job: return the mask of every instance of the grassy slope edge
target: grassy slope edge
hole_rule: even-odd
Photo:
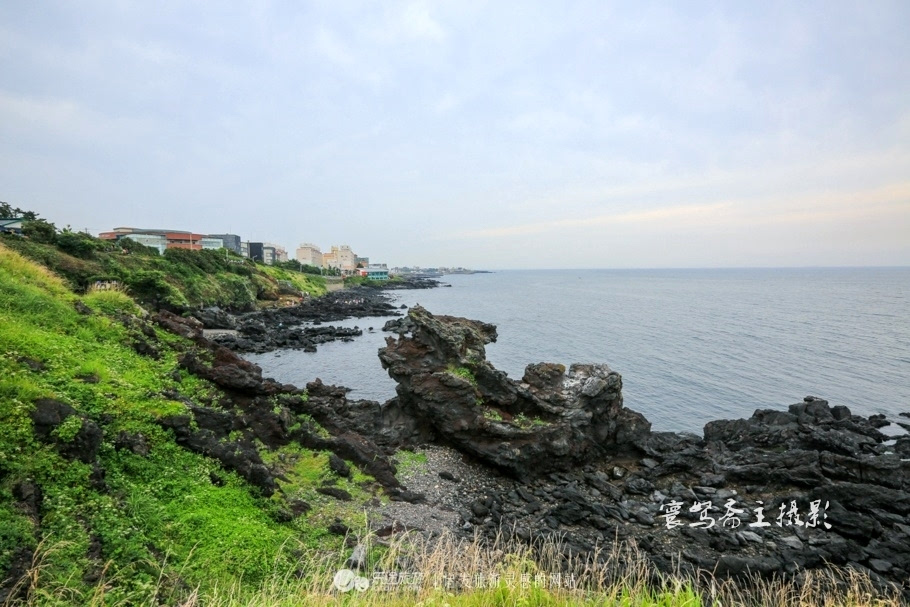
[[[262,302],[277,301],[283,293],[295,291],[318,297],[327,291],[323,277],[261,265],[222,250],[191,251],[169,248],[163,255],[128,239],[115,244],[83,234],[74,235],[83,246],[67,249],[14,235],[0,235],[0,243],[54,271],[76,292],[85,292],[97,281],[117,281],[137,300],[154,308],[162,307],[177,311],[207,306],[217,306],[238,310],[251,309]]]
[[[308,546],[340,547],[340,539],[329,537],[324,527],[337,516],[353,527],[363,520],[356,506],[339,509],[332,499],[312,492],[318,482],[330,475],[326,455],[288,446],[273,456],[298,460],[287,481],[314,509],[289,523],[276,521],[282,495],[265,499],[234,474],[223,470],[217,462],[177,446],[171,434],[155,422],[159,417],[185,412],[185,405],[161,395],[170,388],[199,403],[212,403],[216,387],[183,371],[175,372],[177,355],[191,344],[155,328],[159,359],[138,355],[130,345],[136,337],[123,318],[137,320],[144,312],[123,292],[101,291],[75,296],[59,277],[0,244],[0,440],[0,577],[24,558],[31,567],[31,552],[40,547],[40,581],[33,590],[44,604],[82,604],[100,579],[116,579],[107,598],[129,602],[200,585],[228,584],[240,579],[253,586],[274,571],[294,568],[298,553]],[[37,437],[31,417],[36,399],[50,398],[70,405],[78,412],[42,441]],[[84,424],[95,423],[104,434],[96,458],[88,463],[63,455]],[[145,445],[146,456],[117,446],[125,438]],[[358,495],[357,477],[344,488]],[[95,313],[77,312],[77,301]]]

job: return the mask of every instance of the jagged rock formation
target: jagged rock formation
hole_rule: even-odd
[[[431,314],[418,306],[388,327],[397,333],[378,354],[383,365],[398,383],[398,397],[385,403],[347,400],[345,388],[311,382],[305,409],[339,440],[347,436],[388,454],[401,447],[430,443],[448,445],[507,474],[477,490],[464,481],[443,507],[459,512],[461,532],[495,537],[505,529],[524,541],[552,533],[561,537],[566,555],[592,552],[619,539],[634,541],[661,571],[695,573],[706,570],[721,576],[801,576],[808,569],[838,565],[866,572],[877,585],[897,584],[910,599],[910,437],[889,438],[878,429],[889,423],[880,416],[863,417],[813,396],[784,410],[757,410],[749,420],[717,420],[706,425],[704,436],[652,431],[643,416],[622,407],[621,377],[604,365],[574,365],[567,371],[560,365],[545,363],[530,365],[521,381],[513,381],[486,361],[484,346],[496,340],[496,327],[482,322]],[[185,361],[196,372],[236,392],[235,407],[242,411],[275,387],[241,364],[215,352],[212,363]],[[421,497],[391,484],[399,499],[417,500]],[[331,450],[365,466],[365,457],[351,458],[336,446]],[[216,369],[221,365],[235,366],[227,376]]]
[[[387,442],[430,441],[450,445],[510,474],[493,489],[464,494],[461,516],[466,533],[499,534],[504,527],[524,539],[552,533],[562,537],[567,554],[595,551],[597,546],[620,539],[634,540],[663,571],[713,571],[716,575],[801,575],[803,570],[835,564],[867,572],[876,584],[896,583],[910,594],[910,460],[905,460],[907,437],[892,441],[877,429],[889,423],[880,416],[865,418],[811,396],[785,411],[759,410],[748,420],[721,420],[706,424],[704,436],[650,431],[646,419],[622,407],[621,377],[604,365],[573,365],[566,374],[563,366],[546,363],[529,366],[521,383],[512,381],[485,361],[484,345],[496,339],[495,327],[481,322],[435,315],[415,307],[407,317],[387,327],[400,335],[378,352],[383,365],[398,383],[398,398],[370,411],[374,433]],[[367,419],[348,404],[351,420],[370,435]],[[675,502],[679,514],[668,519],[668,507]]]
[[[484,345],[496,341],[496,331],[493,325],[461,318],[434,315],[417,305],[408,312],[409,332],[387,340],[387,346],[378,353],[383,366],[398,383],[396,409],[416,422],[416,428],[425,438],[434,437],[449,443],[514,476],[525,478],[553,471],[570,469],[581,462],[613,455],[639,454],[650,432],[650,423],[640,414],[622,407],[621,376],[603,364],[575,364],[566,372],[562,365],[543,363],[528,366],[521,383],[509,378],[486,361]]]

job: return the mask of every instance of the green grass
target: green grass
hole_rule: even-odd
[[[97,281],[116,281],[125,293],[151,307],[166,307],[179,310],[203,306],[218,306],[235,309],[251,309],[263,301],[277,300],[280,295],[279,281],[288,281],[299,291],[315,296],[326,293],[325,281],[322,277],[256,264],[249,260],[214,250],[193,251],[168,249],[163,256],[141,247],[131,247],[126,253],[119,245],[85,236],[94,244],[88,254],[76,257],[54,245],[41,243],[15,236],[0,236],[0,242],[29,259],[49,268],[65,279],[65,286],[79,292],[88,292]],[[94,308],[128,306],[124,299],[99,290],[86,303]]]
[[[428,468],[428,458],[426,454],[419,452],[402,449],[395,454],[394,458],[397,463],[396,467],[398,479],[410,474],[425,472]]]
[[[137,355],[129,346],[134,334],[116,318],[140,310],[124,293],[97,290],[81,298],[69,291],[64,281],[0,244],[0,428],[0,571],[7,569],[17,548],[53,545],[54,553],[43,561],[41,571],[46,604],[72,604],[66,596],[84,596],[93,585],[82,578],[107,565],[107,574],[120,580],[108,599],[131,600],[146,597],[162,571],[155,570],[163,555],[186,566],[179,572],[165,566],[163,576],[192,586],[243,581],[254,586],[278,569],[286,570],[297,563],[290,549],[310,542],[322,524],[308,513],[291,522],[277,522],[274,515],[280,504],[259,495],[235,474],[222,470],[217,462],[177,446],[170,433],[155,423],[162,416],[185,412],[185,406],[160,395],[170,388],[198,401],[210,400],[218,391],[205,381],[182,372],[179,384],[172,376],[178,354],[190,344],[157,330],[162,355],[159,361]],[[104,428],[98,466],[104,471],[103,484],[92,480],[93,466],[63,458],[53,444],[37,440],[30,417],[35,399],[46,397],[69,403],[80,415],[70,417],[54,431],[53,439],[69,444],[83,426],[82,415]],[[13,505],[15,488],[25,481],[39,485],[44,498],[39,518],[34,520]],[[147,458],[114,448],[120,432],[142,433],[151,449]],[[357,475],[339,485],[363,498],[370,479]],[[90,545],[101,541],[101,561],[89,559]],[[83,316],[74,305],[79,299],[97,313]],[[327,512],[331,498],[320,496],[316,500]],[[354,511],[349,522],[355,524],[363,515]],[[212,474],[222,479],[219,487],[212,483]],[[43,365],[44,370],[32,370],[28,363]],[[314,480],[304,475],[300,487]],[[325,457],[320,455],[317,466],[324,467]]]
[[[324,278],[320,276],[295,271],[286,269],[268,266],[257,266],[257,269],[261,271],[268,276],[275,279],[289,282],[297,289],[312,296],[317,296],[326,293],[326,283]]]

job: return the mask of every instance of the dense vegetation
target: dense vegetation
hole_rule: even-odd
[[[162,256],[157,250],[127,239],[114,242],[97,239],[87,234],[65,229],[59,232],[54,225],[29,214],[33,219],[25,222],[22,236],[3,234],[0,240],[4,245],[50,269],[63,278],[72,290],[83,293],[97,283],[114,282],[124,287],[137,301],[154,309],[163,308],[180,311],[190,308],[216,306],[236,310],[249,310],[264,301],[276,301],[283,295],[307,294],[318,295],[325,293],[325,281],[321,276],[257,264],[224,249],[195,251],[168,248]],[[0,214],[15,214],[0,206]]]
[[[187,406],[164,395],[177,393],[194,402],[211,404],[218,394],[214,385],[177,369],[176,356],[192,346],[185,340],[142,323],[143,311],[123,292],[104,290],[74,295],[63,280],[0,244],[0,455],[0,578],[15,565],[32,567],[31,552],[38,549],[37,583],[31,596],[43,604],[84,604],[102,578],[111,584],[108,600],[145,601],[156,593],[162,598],[197,585],[230,584],[242,578],[253,587],[276,570],[289,571],[306,548],[340,546],[340,540],[325,530],[337,516],[351,526],[363,525],[363,515],[354,501],[348,509],[313,490],[321,480],[331,476],[327,455],[291,445],[266,456],[281,459],[286,480],[282,493],[267,499],[217,462],[177,446],[171,433],[156,422],[164,416],[184,413]],[[38,437],[31,415],[40,398],[69,404],[75,411],[50,436]],[[314,508],[301,518],[284,522],[278,514],[288,496],[305,500]],[[153,331],[160,357],[141,356],[131,347],[139,330]],[[102,432],[96,457],[85,462],[77,455],[84,430]],[[360,485],[370,479],[356,472],[351,479],[337,479],[338,485],[362,501],[370,496]],[[125,436],[143,444],[138,454],[121,446]]]

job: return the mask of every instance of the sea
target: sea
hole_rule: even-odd
[[[497,325],[499,339],[486,347],[488,361],[517,380],[529,363],[605,363],[622,375],[624,405],[645,415],[655,430],[701,433],[708,420],[747,418],[760,407],[781,410],[811,394],[835,405],[845,405],[858,415],[884,414],[893,422],[910,423],[900,412],[910,412],[910,268],[790,268],[786,269],[591,270],[504,271],[442,277],[443,288],[388,292],[395,306],[420,305],[432,312],[481,320]],[[395,384],[381,367],[377,352],[390,334],[381,330],[387,318],[360,318],[332,324],[360,328],[365,334],[353,341],[321,344],[316,353],[289,350],[246,356],[276,380],[301,386],[316,378],[352,389],[348,397],[383,401],[395,395]],[[882,431],[895,435],[905,433],[896,423]]]

